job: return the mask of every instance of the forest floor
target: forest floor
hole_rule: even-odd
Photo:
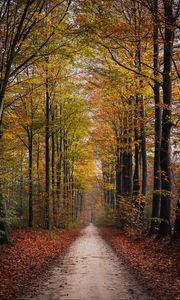
[[[112,300],[116,299],[121,300],[160,299],[162,300],[179,299],[180,281],[180,260],[179,245],[176,243],[171,244],[166,240],[155,242],[152,237],[145,237],[138,240],[134,240],[120,232],[118,229],[107,227],[97,227],[93,225],[89,225],[84,229],[74,229],[69,231],[59,230],[54,230],[48,231],[40,229],[17,229],[12,231],[12,244],[0,246],[0,300],[19,299],[32,299],[36,300],[63,299],[76,299],[80,300],[99,299]]]
[[[52,230],[48,231],[41,229],[14,229],[11,234],[12,242],[8,245],[0,245],[0,299],[5,300],[14,299],[28,286],[31,281],[36,280],[43,273],[47,270],[49,265],[53,264],[56,257],[63,256],[72,242],[76,239],[80,232],[80,229],[73,229],[68,231],[62,230]]]
[[[100,227],[99,230],[100,235],[111,245],[121,259],[122,259],[134,270],[138,278],[145,280],[146,285],[152,290],[154,295],[159,299],[180,299],[180,242],[174,242],[170,243],[170,240],[164,239],[157,241],[154,240],[154,236],[150,237],[147,236],[140,239],[133,239],[122,233],[117,229],[113,228],[105,227]]]
[[[50,267],[48,272],[33,284],[30,285],[29,289],[25,291],[19,299],[28,300],[61,300],[59,299],[68,300],[150,300],[155,299],[147,288],[143,281],[137,279],[135,275],[126,263],[122,261],[108,244],[98,233],[98,228],[92,224],[91,224],[82,230],[80,235],[71,245],[63,258],[58,260]]]

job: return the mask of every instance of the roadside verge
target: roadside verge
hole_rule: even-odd
[[[14,299],[30,284],[31,280],[36,280],[51,264],[56,258],[65,253],[72,242],[79,236],[81,229],[77,228],[68,231],[55,229],[49,231],[41,229],[16,229],[12,231],[12,242],[8,245],[4,245],[0,246],[0,299],[5,300]]]
[[[99,227],[99,232],[103,239],[107,241],[121,258],[136,272],[136,274],[143,278],[148,287],[152,290],[155,296],[159,299],[165,300],[166,299],[179,299],[180,283],[180,256],[179,246],[178,242],[171,244],[166,239],[159,241],[155,242],[153,237],[145,237],[141,239],[134,240],[129,237],[125,235],[119,230],[115,228],[103,227]]]

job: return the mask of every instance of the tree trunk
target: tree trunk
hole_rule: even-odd
[[[171,77],[172,63],[172,57],[174,34],[174,23],[172,7],[172,1],[164,1],[165,28],[164,49],[164,59],[163,82],[163,104],[162,127],[161,145],[160,152],[161,176],[161,186],[162,190],[161,195],[161,205],[160,216],[161,220],[158,237],[163,237],[169,235],[171,232],[171,196],[172,182],[170,150],[170,143],[171,121],[171,115],[172,93],[172,81]]]
[[[50,115],[50,101],[49,88],[48,71],[46,71],[47,75],[46,73],[46,117],[45,136],[45,194],[46,192],[45,201],[45,227],[46,229],[50,229],[51,226],[50,221],[50,149],[49,145],[50,133],[49,127]]]
[[[29,185],[29,218],[28,223],[29,227],[32,227],[33,225],[33,193],[33,180],[32,175],[33,159],[33,141],[32,132],[32,128],[30,128],[29,137],[28,153],[29,153]]]
[[[105,168],[105,166],[102,161],[103,180],[103,187],[104,197],[104,201],[105,207],[107,206],[108,202],[108,198],[107,183],[107,174]]]
[[[114,209],[115,207],[115,188],[114,190],[115,182],[114,183],[115,179],[113,168],[111,171],[111,173],[110,180],[112,188],[111,189],[111,200],[110,207]]]
[[[9,227],[8,222],[7,224],[6,213],[6,205],[3,198],[2,187],[2,183],[0,179],[0,244],[5,244],[10,242]]]
[[[0,174],[0,244],[5,244],[10,242],[9,227],[6,217],[6,204],[3,197],[3,193],[2,189],[3,183],[2,185],[1,171]],[[2,160],[3,148],[3,142],[2,135],[3,137],[2,123],[2,119],[1,117],[0,124],[0,157]],[[1,165],[0,168],[2,168]]]
[[[143,96],[141,96],[140,101],[140,108],[141,126],[141,144],[142,162],[142,190],[141,192],[144,197],[144,198],[140,205],[140,208],[141,218],[143,215],[145,203],[145,198],[147,190],[147,162],[146,145],[146,131],[144,121],[145,117]]]
[[[128,122],[129,120],[128,111],[125,111],[124,122],[123,140],[124,146],[123,145],[124,148],[122,158],[123,156],[123,160],[122,181],[122,192],[123,196],[128,197],[131,195],[132,195],[132,154],[131,145],[128,143],[131,143],[131,139],[129,135],[132,133],[128,127],[130,126]]]
[[[21,155],[20,156],[21,160],[20,175],[20,185],[19,198],[20,202],[19,207],[19,216],[22,222],[21,225],[22,226],[24,225],[23,210],[23,200],[24,196],[23,189],[23,151],[21,151]]]
[[[51,151],[51,175],[52,191],[52,195],[53,211],[53,224],[56,225],[57,225],[56,211],[56,207],[55,190],[55,138],[54,129],[52,129],[51,140],[51,146],[52,144]],[[52,118],[52,124],[54,121],[54,111],[52,111],[52,115],[51,120]]]
[[[122,195],[122,156],[119,149],[117,150],[116,161],[116,208],[119,209],[120,209],[120,198]]]
[[[134,134],[135,149],[134,160],[134,167],[133,184],[133,195],[134,199],[133,201],[136,207],[137,204],[136,201],[136,198],[139,194],[140,189],[139,176],[139,142],[138,125],[138,114],[139,100],[137,94],[136,96],[136,104],[134,120],[134,127],[135,125]]]
[[[58,207],[60,207],[61,187],[61,183],[62,171],[62,150],[63,152],[62,145],[62,128],[61,124],[62,110],[62,106],[60,102],[60,133],[56,132],[56,153],[57,157],[56,170],[56,196],[57,194]],[[57,116],[55,117],[58,117],[58,109],[57,112]]]
[[[128,104],[129,109],[128,118],[128,127],[129,125],[128,134],[128,163],[129,181],[129,190],[128,192],[129,196],[132,196],[133,190],[133,172],[132,155],[132,129],[133,125],[132,116],[132,100],[130,97]]]
[[[37,144],[38,142],[37,147],[37,159],[36,164],[37,174],[38,190],[38,199],[39,199],[41,191],[40,176],[40,168],[39,170],[40,162],[40,142],[39,133],[38,135],[38,139]]]
[[[57,159],[56,164],[56,193],[58,202],[59,204],[60,196],[60,169],[59,154],[59,135],[57,131],[56,133],[56,155]]]
[[[176,212],[176,217],[174,227],[174,232],[173,236],[174,240],[176,240],[180,239],[180,201],[178,198],[175,214]]]
[[[64,130],[63,146],[63,155],[64,153],[63,158],[63,207],[66,208],[67,208],[67,147],[66,134]]]
[[[160,96],[160,85],[157,81],[154,84],[154,89],[155,111],[155,127],[154,150],[154,178],[153,189],[152,212],[152,218],[151,225],[149,233],[152,234],[157,233],[159,225],[159,221],[160,203],[161,196],[160,194],[161,184],[160,161],[160,151],[161,129],[161,119]],[[154,76],[156,79],[159,74],[159,55],[158,32],[158,0],[154,0],[154,34],[153,38],[154,48]]]
[[[72,159],[71,173],[70,176],[70,196],[72,203],[72,221],[75,221],[76,220],[75,211],[75,204],[74,189],[74,156]]]

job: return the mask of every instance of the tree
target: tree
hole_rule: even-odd
[[[161,204],[160,215],[161,221],[159,231],[159,236],[165,236],[171,233],[171,200],[172,182],[171,165],[170,142],[170,138],[172,123],[171,119],[172,103],[172,77],[171,73],[172,69],[173,45],[175,28],[175,23],[177,16],[177,10],[174,15],[173,11],[173,7],[174,1],[165,0],[163,1],[164,7],[164,22],[165,26],[164,43],[164,58],[163,81],[163,101],[162,124],[162,131],[160,151],[161,177],[161,186],[162,190],[161,197]]]
[[[158,221],[160,209],[160,198],[161,181],[160,158],[160,151],[161,129],[161,110],[160,103],[161,105],[160,94],[160,85],[158,81],[157,81],[155,82],[154,83],[154,89],[155,111],[155,137],[154,146],[154,178],[153,189],[152,212],[152,218],[150,230],[150,233],[156,233],[158,230],[158,225],[159,221]],[[154,77],[158,79],[159,73],[159,43],[158,38],[159,34],[158,23],[159,25],[158,16],[158,0],[154,0],[153,6],[154,22],[153,36],[154,52]]]

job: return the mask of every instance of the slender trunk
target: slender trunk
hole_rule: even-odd
[[[20,203],[19,212],[19,216],[22,221],[22,227],[23,225],[23,200],[24,197],[23,192],[23,153],[21,150],[21,160],[20,175],[20,188],[19,195]]]
[[[59,187],[60,197],[61,195],[61,186],[62,176],[62,172],[63,156],[63,141],[61,133],[60,133],[59,148],[59,184],[60,182]],[[60,202],[60,199],[59,200]]]
[[[122,155],[119,150],[118,148],[116,158],[116,208],[119,209],[120,207],[120,198],[122,195]]]
[[[57,155],[56,172],[56,190],[58,205],[59,208],[60,206],[61,190],[61,186],[62,168],[62,150],[63,152],[62,145],[63,141],[62,140],[62,128],[61,124],[62,106],[60,102],[60,133],[56,132],[56,151]],[[58,110],[57,113],[58,115]]]
[[[3,196],[3,192],[2,189],[3,185],[1,176],[2,176],[0,171],[0,244],[5,244],[10,242],[9,227],[6,216],[6,204]],[[3,148],[3,141],[2,137],[3,133],[2,128],[2,118],[0,121],[0,156],[2,160]],[[0,167],[1,169],[1,165]]]
[[[64,159],[63,164],[63,174],[64,172],[63,176],[64,180],[63,181],[64,201],[64,205],[62,205],[66,208],[68,208],[68,194],[69,178],[69,172],[68,159],[67,154],[68,156],[68,143],[67,132],[68,131],[64,130],[63,148]]]
[[[0,244],[5,244],[10,242],[9,229],[8,222],[7,224],[6,209],[6,205],[3,196],[2,187],[2,183],[0,179]]]
[[[150,230],[150,233],[156,233],[158,230],[159,225],[160,201],[161,197],[160,193],[161,185],[160,160],[160,151],[161,129],[161,119],[160,96],[160,85],[158,82],[154,82],[154,89],[155,111],[155,127],[154,150],[154,178],[153,189],[152,212],[152,218]],[[159,74],[159,55],[158,32],[158,0],[154,0],[154,35],[153,39],[154,47],[154,75],[156,79]]]
[[[63,147],[63,155],[64,153],[63,158],[63,207],[66,208],[64,207],[68,208],[68,173],[67,156],[67,146],[68,148],[67,141],[67,134],[66,130],[64,130]]]
[[[174,232],[173,237],[175,240],[180,239],[180,200],[178,199],[175,213],[176,215],[176,217],[174,227]],[[180,189],[179,187],[179,191],[180,193]]]
[[[129,138],[129,143],[128,158],[128,196],[132,196],[133,188],[133,181],[132,166],[132,155],[131,138]]]
[[[128,173],[127,166],[127,151],[126,147],[127,143],[127,113],[124,107],[124,111],[122,125],[122,143],[121,158],[122,176],[122,196],[126,197],[127,195],[127,191],[128,187],[127,182]]]
[[[57,131],[56,133],[56,155],[57,159],[56,164],[56,193],[58,202],[59,204],[60,198],[60,169],[59,154],[59,135]]]
[[[138,122],[139,100],[137,94],[136,96],[136,104],[134,120],[134,127],[135,125],[134,132],[134,139],[135,145],[134,162],[134,167],[133,184],[133,195],[134,199],[133,201],[136,207],[137,206],[136,199],[136,198],[139,194],[140,190],[139,173],[139,141],[138,126]]]
[[[115,197],[115,180],[114,167],[111,173],[111,183],[112,187],[111,192],[111,208],[113,208],[114,210],[115,206],[115,202],[116,204]]]
[[[47,75],[46,73],[46,117],[45,136],[45,191],[46,195],[45,200],[45,228],[49,229],[51,227],[50,220],[50,149],[49,145],[50,133],[49,127],[50,115],[50,108],[49,110],[50,104],[49,85],[48,75],[48,71],[46,71]]]
[[[134,121],[134,141],[135,147],[134,152],[135,150],[134,157],[134,166],[133,185],[133,202],[136,208],[137,207],[138,207],[137,201],[137,197],[139,194],[140,190],[139,171],[139,97],[137,93],[135,96],[135,102]],[[133,1],[132,4],[133,4],[134,22],[134,33],[136,37],[137,42],[137,46],[135,54],[135,59],[134,63],[136,68],[140,71],[140,65],[141,61],[140,54],[141,54],[140,49],[140,42],[138,33],[139,33],[138,23],[138,19],[137,15],[138,11],[137,6],[137,1]]]
[[[166,236],[171,233],[171,198],[172,182],[170,150],[170,144],[171,122],[171,116],[172,94],[172,81],[171,77],[172,63],[173,48],[174,32],[174,22],[172,8],[172,1],[164,1],[165,23],[164,55],[164,59],[163,82],[163,104],[162,127],[161,145],[160,152],[161,176],[161,186],[162,190],[161,197],[161,206],[160,215],[161,221],[159,229],[159,237]]]
[[[66,165],[66,176],[67,182],[66,187],[67,185],[66,191],[67,197],[68,213],[70,215],[71,206],[70,191],[70,169],[68,157],[67,156]]]
[[[66,174],[66,145],[65,136],[64,134],[63,143],[63,207],[65,208],[67,203],[66,190],[66,185],[67,181]]]
[[[145,198],[147,190],[147,162],[146,145],[146,135],[145,122],[144,124],[145,117],[143,96],[141,96],[140,101],[140,108],[141,126],[141,144],[142,162],[142,192],[141,192],[144,197],[143,201],[141,201],[140,206],[141,218],[143,215],[145,203]]]
[[[122,144],[122,129],[120,133],[120,131],[116,133],[116,141],[117,145],[116,150],[116,163],[115,172],[116,180],[115,178],[116,186],[116,209],[120,209],[120,199],[122,195],[122,146],[119,144]]]
[[[29,137],[28,154],[29,152],[29,218],[28,223],[29,227],[32,227],[33,225],[33,180],[32,176],[33,160],[33,141],[32,132],[32,128],[30,128]]]
[[[51,140],[51,146],[52,144],[51,153],[51,175],[52,191],[52,195],[53,211],[53,224],[56,225],[57,225],[56,219],[57,221],[56,214],[56,206],[55,189],[55,135],[53,130],[52,129]],[[52,124],[54,121],[54,112],[52,112]]]
[[[108,204],[110,208],[112,204],[112,191],[111,182],[112,184],[111,175],[111,168],[109,168],[109,179],[108,177],[109,181],[109,194],[108,192],[109,203]]]
[[[107,175],[105,170],[105,166],[102,167],[103,171],[103,187],[104,197],[104,201],[105,207],[106,207],[108,203],[108,199],[107,184]]]
[[[72,159],[72,166],[70,180],[70,192],[72,204],[72,221],[75,221],[76,220],[75,213],[75,205],[74,190],[74,156]]]
[[[129,143],[129,133],[128,122],[129,120],[128,113],[129,112],[125,111],[124,122],[123,144],[124,143],[123,149],[124,147],[122,158],[123,156],[123,160],[122,180],[122,192],[123,196],[128,197],[132,194],[132,156],[131,147]]]
[[[128,151],[128,172],[129,176],[128,177],[129,181],[128,184],[129,186],[128,191],[128,195],[131,196],[132,196],[133,190],[133,172],[132,155],[132,129],[133,125],[132,116],[132,100],[130,97],[128,104],[129,109],[128,118],[128,124],[129,128],[128,129],[128,147],[127,145]]]
[[[109,201],[108,196],[109,198],[108,189],[108,175],[107,170],[108,168],[106,163],[102,161],[102,165],[103,177],[103,184],[104,200],[104,206],[106,207],[108,205]]]
[[[38,138],[37,153],[37,160],[36,162],[37,174],[38,190],[38,199],[39,199],[41,191],[40,178],[40,168],[39,170],[40,162],[40,141],[39,136],[38,134]]]
[[[74,199],[75,197],[75,216],[77,220],[78,217],[78,195],[77,184],[75,187]]]

